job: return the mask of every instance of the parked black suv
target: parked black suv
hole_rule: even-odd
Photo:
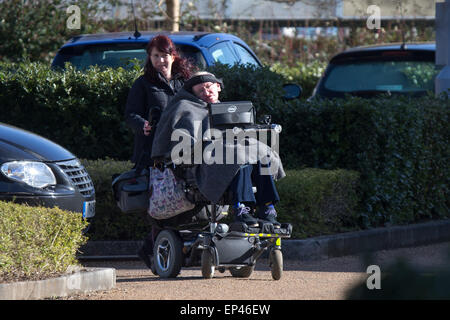
[[[422,96],[434,91],[434,80],[439,71],[435,65],[435,43],[402,44],[398,43],[351,48],[336,55],[331,59],[322,77],[313,92],[312,97],[329,98],[341,98],[347,95],[358,96],[368,98],[381,94]]]
[[[95,191],[93,183],[89,175],[78,159],[70,152],[57,144],[35,134],[0,122],[0,201],[13,201],[17,203],[27,203],[31,205],[40,205],[48,207],[57,206],[62,209],[78,212],[86,219],[92,218],[95,214]]]

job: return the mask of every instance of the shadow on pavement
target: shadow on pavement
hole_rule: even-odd
[[[428,272],[436,268],[441,268],[449,265],[450,248],[450,244],[447,242],[426,246],[416,247],[382,251],[375,252],[367,254],[363,254],[326,259],[305,261],[284,259],[283,266],[284,271],[301,271],[324,272],[366,272],[369,265],[378,265],[382,270],[387,268],[401,258],[408,263],[424,272]],[[83,265],[89,267],[109,267],[118,270],[132,270],[137,271],[142,270],[144,276],[147,276],[147,272],[153,276],[150,270],[139,260],[95,260],[93,261],[82,261]],[[270,271],[269,262],[267,258],[263,257],[257,260],[255,271]],[[198,266],[189,268],[184,268],[181,270],[199,270]],[[159,280],[158,276],[154,278],[151,277],[147,279],[151,281]],[[217,275],[224,276],[219,272],[216,270]],[[182,273],[177,279],[183,279]],[[199,279],[202,279],[200,275]]]

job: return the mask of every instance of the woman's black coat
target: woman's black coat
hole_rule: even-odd
[[[151,164],[150,154],[154,133],[161,114],[173,97],[184,84],[184,79],[176,74],[169,83],[163,76],[159,75],[159,83],[151,83],[145,75],[140,76],[134,83],[129,92],[126,105],[125,114],[125,120],[127,124],[134,132],[134,149],[131,161],[136,164],[141,160],[141,165],[147,166]],[[152,126],[151,134],[145,137],[143,130],[145,120],[149,121]]]

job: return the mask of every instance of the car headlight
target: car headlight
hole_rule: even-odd
[[[56,184],[56,179],[53,173],[49,167],[45,164],[40,162],[22,161],[14,161],[12,162],[8,162],[1,165],[1,171],[4,175],[10,179],[22,182],[27,184],[33,187],[39,188],[43,188],[47,186]]]

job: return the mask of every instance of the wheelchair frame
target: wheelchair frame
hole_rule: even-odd
[[[179,230],[175,228],[164,228],[158,235],[155,242],[153,261],[156,274],[163,278],[173,278],[177,276],[183,267],[189,267],[200,266],[203,278],[208,279],[213,277],[216,269],[220,272],[230,271],[232,277],[248,278],[252,273],[257,261],[265,251],[269,251],[269,261],[273,280],[277,280],[281,278],[283,270],[283,260],[281,248],[281,239],[290,237],[292,229],[289,224],[282,224],[278,233],[261,233],[255,228],[244,231],[229,231],[226,224],[219,224],[217,220],[217,205],[213,203],[211,211],[208,215],[210,220],[205,230]]]
[[[218,223],[217,204],[209,204],[212,208],[211,212],[207,210],[209,224],[204,229],[200,230],[181,229],[170,227],[164,228],[156,238],[154,246],[154,273],[163,278],[172,278],[178,275],[182,267],[200,266],[204,278],[208,279],[213,277],[216,269],[221,273],[228,269],[233,277],[249,277],[253,271],[257,260],[265,251],[269,252],[268,256],[273,280],[277,280],[281,278],[283,270],[283,258],[281,248],[281,239],[290,238],[292,231],[292,225],[283,223],[276,233],[272,225],[267,223],[261,228],[250,229],[243,223],[229,225]],[[267,124],[248,126],[244,128],[234,128],[238,131],[263,131],[275,130],[281,133],[281,125]]]

